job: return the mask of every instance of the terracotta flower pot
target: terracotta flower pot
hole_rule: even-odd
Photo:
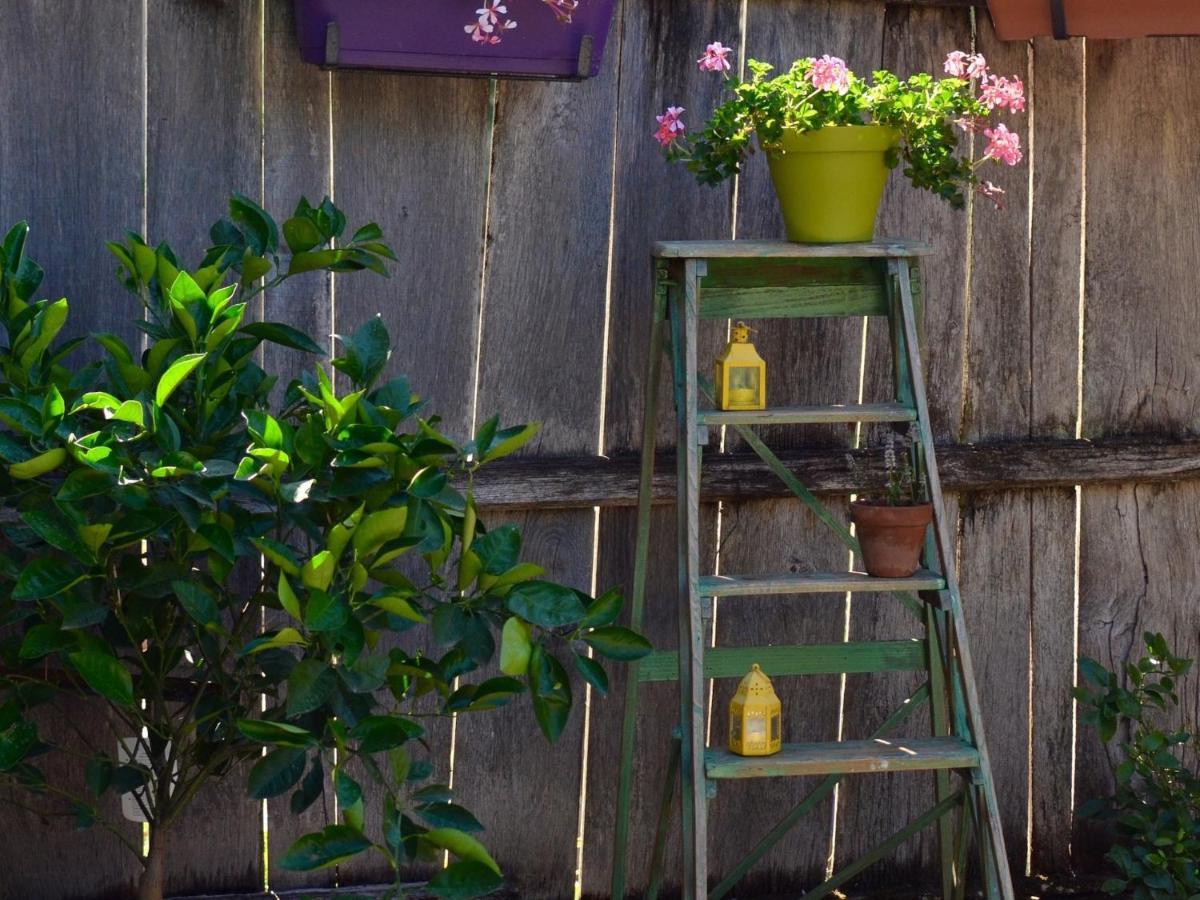
[[[1193,0],[1142,0],[1136,4],[1124,0],[987,0],[997,35],[1003,40],[1024,40],[1035,36],[1054,35],[1059,37],[1082,36],[1097,38],[1123,38],[1153,35],[1175,35],[1200,34],[1200,4]]]
[[[862,551],[863,564],[868,574],[877,577],[898,578],[911,576],[918,568],[927,528],[932,521],[932,507],[930,503],[902,506],[893,506],[877,501],[856,501],[851,504],[851,516]]]

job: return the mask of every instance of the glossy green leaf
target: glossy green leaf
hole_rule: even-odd
[[[116,657],[96,650],[83,650],[67,655],[71,664],[87,684],[100,695],[121,706],[132,706],[135,702],[131,673]]]
[[[183,382],[206,358],[208,354],[200,353],[184,355],[171,364],[157,384],[155,392],[155,401],[158,406],[163,406],[170,397]]]
[[[305,835],[292,844],[280,861],[281,868],[290,871],[309,871],[327,867],[347,860],[371,847],[371,842],[358,830],[348,825],[331,825],[319,832]]]
[[[306,753],[303,748],[283,746],[269,752],[258,761],[250,771],[247,782],[247,793],[253,799],[262,800],[277,796],[291,789],[300,779],[305,769]]]

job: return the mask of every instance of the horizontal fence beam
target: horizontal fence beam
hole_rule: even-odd
[[[936,448],[944,488],[956,491],[989,491],[1079,485],[1181,481],[1200,478],[1200,439],[1132,437],[1098,441],[1050,440],[976,444],[944,444]],[[511,458],[486,467],[476,475],[474,489],[480,506],[505,509],[616,507],[636,504],[639,462],[635,454],[607,457],[590,456],[556,457],[533,456]],[[841,493],[882,488],[885,481],[880,451],[823,450],[781,451],[780,459],[816,493]],[[787,497],[792,494],[754,453],[706,456],[701,483],[702,500],[714,502]],[[675,494],[674,455],[670,451],[656,459],[654,502],[673,502]]]

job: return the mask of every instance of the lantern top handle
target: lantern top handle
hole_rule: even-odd
[[[757,333],[758,329],[749,328],[744,321],[738,321],[732,326],[730,335],[733,343],[748,343],[750,333]]]

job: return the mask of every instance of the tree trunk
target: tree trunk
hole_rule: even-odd
[[[138,886],[138,900],[163,900],[164,893],[167,852],[167,833],[161,829],[151,826],[149,851]]]

